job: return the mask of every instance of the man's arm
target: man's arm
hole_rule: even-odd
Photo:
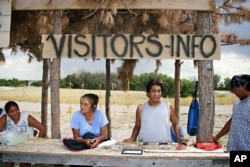
[[[1,117],[0,118],[0,131],[1,133],[4,129],[6,125],[7,119],[7,114],[5,114]]]
[[[170,118],[174,131],[175,132],[178,144],[182,144],[181,138],[180,131],[177,118],[175,112],[174,108],[171,104],[169,108],[170,110]]]
[[[226,134],[230,131],[231,122],[232,118],[230,118],[225,124],[223,128],[213,137],[213,141],[215,142],[220,139],[220,138]]]
[[[46,134],[46,129],[44,125],[42,124],[32,116],[30,114],[28,117],[28,122],[29,126],[36,128],[38,130],[39,130],[38,138],[39,137],[44,138],[46,136],[45,132]]]
[[[141,127],[141,117],[142,109],[142,105],[140,105],[142,104],[138,105],[136,112],[136,120],[132,133],[130,138],[124,140],[124,142],[127,142],[136,141],[138,135]]]

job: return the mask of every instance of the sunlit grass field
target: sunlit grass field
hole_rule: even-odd
[[[18,101],[32,102],[36,103],[37,102],[41,102],[41,87],[0,87],[0,100],[3,101],[13,100]],[[141,91],[130,91],[126,92],[118,90],[113,90],[115,91],[111,91],[110,104],[114,104],[121,105],[126,104],[135,105],[144,102],[148,99],[145,92]],[[77,89],[60,89],[60,103],[73,104],[79,104],[79,100],[80,96],[86,93],[94,93],[98,95],[100,99],[100,104],[105,104],[105,90],[97,90]],[[236,99],[236,98],[232,93],[228,92],[215,92],[215,105],[230,105],[234,103]],[[180,103],[181,106],[186,106],[190,105],[192,98],[191,96],[186,98],[181,98]],[[163,98],[163,100],[169,101],[173,104],[175,99],[171,98]],[[50,101],[50,93],[51,93],[49,88],[49,103]]]

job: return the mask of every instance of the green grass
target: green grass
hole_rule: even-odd
[[[3,101],[13,100],[17,101],[34,102],[41,102],[41,87],[5,87],[8,89],[4,89],[0,87],[0,100]],[[131,91],[127,92],[121,91],[114,90],[116,91],[111,91],[110,103],[119,105],[123,104],[127,104],[134,105],[147,101],[146,93],[142,91]],[[86,93],[94,93],[98,95],[100,99],[100,104],[104,105],[105,103],[105,90],[96,90],[76,89],[60,89],[60,103],[79,104],[79,102],[80,96]],[[236,98],[233,94],[227,93],[215,93],[215,104],[218,105],[229,105],[233,104],[236,99]],[[183,106],[189,106],[191,102],[192,98],[193,97],[188,97],[186,98],[181,98],[180,101],[180,105]],[[173,105],[174,103],[174,99],[172,98],[163,98],[163,100],[170,101]],[[49,88],[49,103],[50,101],[50,93],[51,93]]]

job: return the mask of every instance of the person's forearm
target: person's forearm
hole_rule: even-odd
[[[104,141],[107,137],[107,136],[103,134],[98,137],[97,138],[100,142]]]
[[[39,131],[38,138],[44,138],[45,136],[45,131]]]
[[[221,131],[216,134],[214,138],[216,138],[213,140],[217,141],[218,140],[223,136],[228,133],[228,130],[223,128]]]
[[[220,138],[229,132],[231,124],[231,119],[227,121],[227,122],[221,130],[222,131],[220,131],[215,135],[214,140],[215,141],[219,140]]]
[[[44,127],[40,129],[39,128],[38,138],[44,138],[46,135],[46,128]]]
[[[177,141],[178,144],[182,144],[182,141],[179,127],[180,126],[176,125],[173,127],[176,135]]]
[[[139,129],[136,127],[134,127],[130,138],[134,141],[136,141],[136,139],[139,133]]]

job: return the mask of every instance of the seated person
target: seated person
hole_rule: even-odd
[[[7,130],[10,131],[14,131],[25,132],[29,133],[29,138],[33,137],[33,130],[30,129],[33,128],[34,128],[38,130],[38,137],[45,137],[46,129],[44,125],[43,125],[37,120],[33,117],[27,113],[23,112],[21,112],[17,103],[13,101],[9,101],[5,104],[5,108],[6,114],[1,117],[0,120],[0,132]],[[31,165],[32,164],[24,163],[20,163],[20,167],[30,167]],[[14,167],[14,163],[8,163],[7,166],[10,167]]]
[[[72,130],[74,139],[77,141],[84,143],[90,147],[90,148],[94,148],[98,146],[98,144],[107,139],[107,125],[109,122],[107,118],[106,113],[101,111],[97,109],[98,101],[99,99],[97,95],[93,94],[84,94],[80,99],[80,109],[79,111],[75,111],[72,116],[71,125]],[[86,137],[84,136],[89,135]],[[90,136],[95,136],[93,137]]]
[[[73,134],[74,140],[84,143],[90,148],[96,148],[102,141],[106,140],[107,136],[107,125],[109,122],[107,118],[106,113],[101,111],[97,109],[99,98],[97,95],[93,94],[89,93],[91,94],[86,94],[80,97],[80,110],[73,113],[71,122],[71,126]],[[88,167],[90,166],[80,165],[82,166],[76,165],[70,165],[70,167]]]
[[[179,127],[176,115],[173,107],[170,103],[161,101],[162,91],[163,93],[163,87],[162,83],[156,80],[151,80],[147,85],[147,96],[149,100],[143,104],[138,105],[136,112],[136,121],[130,138],[125,139],[124,142],[136,141],[138,136],[138,141],[145,143],[167,143],[172,142],[170,128],[172,124],[177,139],[177,143],[180,145],[176,148],[183,148],[181,136]]]

